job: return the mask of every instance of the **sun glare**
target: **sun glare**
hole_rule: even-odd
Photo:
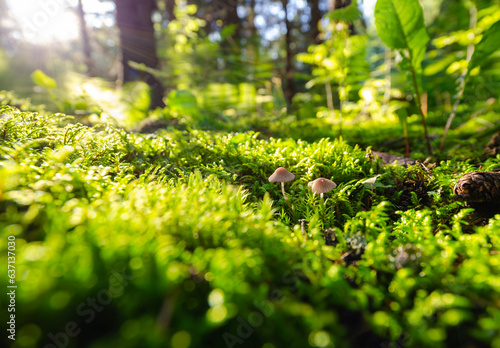
[[[21,0],[7,0],[7,5],[11,16],[17,23],[20,29],[20,34],[22,38],[32,43],[47,44],[57,42],[64,42],[78,38],[79,32],[78,18],[71,8],[70,8],[65,0]]]

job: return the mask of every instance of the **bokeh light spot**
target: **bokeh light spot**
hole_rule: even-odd
[[[177,331],[173,336],[171,341],[172,345],[172,348],[187,348],[190,346],[191,342],[191,335],[186,331]]]

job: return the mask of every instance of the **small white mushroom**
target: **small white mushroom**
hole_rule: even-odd
[[[333,188],[337,187],[336,183],[328,179],[324,178],[319,178],[315,180],[308,183],[308,185],[312,190],[313,194],[317,194],[319,193],[321,198],[323,199],[324,193],[330,192]]]
[[[382,174],[377,174],[377,175],[371,178],[365,180],[360,183],[365,184],[369,184],[371,188],[372,192],[373,190],[373,186],[376,181],[381,175]]]
[[[272,183],[279,182],[281,183],[282,193],[285,200],[288,206],[291,208],[290,204],[286,196],[284,187],[284,183],[287,182],[294,180],[295,176],[283,167],[280,167],[275,170],[275,172],[269,177],[268,181]]]

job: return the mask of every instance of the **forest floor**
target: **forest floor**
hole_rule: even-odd
[[[412,138],[416,163],[405,166],[385,163],[370,149],[386,151],[403,146],[394,125],[382,131],[369,125],[343,129],[343,137],[298,140],[300,132],[316,135],[326,131],[311,127],[287,128],[286,123],[259,132],[224,132],[167,126],[145,135],[107,125],[90,127],[72,122],[65,115],[37,114],[3,106],[0,125],[0,229],[5,232],[0,259],[7,261],[10,240],[15,240],[16,347],[34,347],[65,341],[68,347],[268,347],[374,347],[393,346],[416,347],[500,347],[500,215],[488,216],[478,222],[470,218],[472,210],[467,203],[454,199],[453,186],[463,174],[477,170],[494,170],[500,167],[498,157],[480,155],[488,137],[461,137],[470,127],[457,128],[448,154],[427,158],[420,139]],[[267,181],[278,166],[287,168],[296,178],[284,185],[290,205],[284,200],[280,184]],[[321,177],[333,180],[338,186],[322,198],[313,194],[307,183]],[[361,146],[350,143],[359,138]]]

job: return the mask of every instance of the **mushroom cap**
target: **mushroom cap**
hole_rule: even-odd
[[[377,174],[377,175],[371,178],[365,180],[360,183],[367,184],[374,184],[376,181],[381,175],[382,174]]]
[[[316,194],[326,193],[330,191],[334,188],[337,187],[336,183],[328,179],[324,178],[319,178],[307,184],[309,185],[307,186],[311,187],[313,193]]]
[[[273,183],[278,182],[287,182],[292,180],[296,177],[294,175],[284,168],[280,167],[275,170],[275,172],[269,177],[268,181]]]

